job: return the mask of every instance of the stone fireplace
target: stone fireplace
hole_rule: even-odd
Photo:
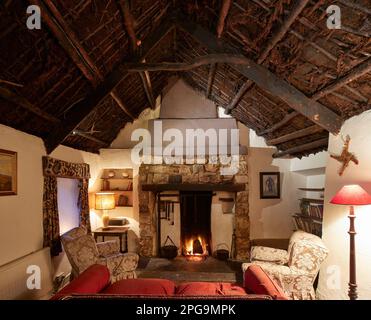
[[[239,155],[239,168],[237,174],[228,176],[220,174],[220,163],[192,164],[142,164],[139,169],[138,197],[139,199],[139,222],[140,236],[139,243],[141,256],[152,257],[158,255],[158,249],[161,244],[158,238],[159,227],[158,220],[159,219],[156,208],[156,198],[159,193],[171,191],[179,192],[179,194],[209,192],[212,194],[220,192],[228,192],[234,194],[235,204],[235,209],[233,214],[233,218],[235,239],[235,259],[240,260],[247,259],[249,251],[249,216],[248,193],[248,178],[247,155]],[[185,239],[182,239],[182,246],[184,246]],[[204,239],[208,242],[212,241],[211,239]],[[198,233],[196,229],[193,233]],[[184,236],[184,229],[182,233]]]

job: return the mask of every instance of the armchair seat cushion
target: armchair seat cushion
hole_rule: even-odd
[[[289,259],[288,258],[288,252],[285,250],[267,247],[259,246],[253,246],[251,249],[250,257],[251,261],[257,260],[260,261],[264,261],[273,262],[279,264],[287,264]]]

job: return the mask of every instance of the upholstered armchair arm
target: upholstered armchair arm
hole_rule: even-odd
[[[100,242],[96,243],[98,250],[100,256],[105,257],[115,254],[117,254],[120,252],[120,248],[119,243],[117,240],[108,240],[110,241]]]
[[[288,260],[288,252],[285,250],[267,247],[259,246],[253,246],[251,249],[250,256],[250,260],[253,261],[264,261],[279,264],[287,264]]]
[[[115,255],[107,257],[101,257],[98,263],[101,264],[106,265],[110,271],[111,274],[111,278],[113,282],[123,279],[130,278],[136,278],[135,268],[137,268],[139,257],[136,253],[126,253],[122,254],[120,253]]]
[[[303,240],[295,242],[292,248],[288,264],[291,269],[300,272],[309,276],[315,277],[319,271],[322,262],[324,261],[328,254],[328,250],[324,246],[308,241]]]

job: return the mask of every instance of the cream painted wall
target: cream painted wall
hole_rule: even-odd
[[[6,126],[0,125],[0,148],[15,151],[17,152],[18,160],[18,193],[14,196],[10,196],[0,197],[0,265],[3,265],[14,260],[41,249],[43,240],[42,211],[43,179],[42,170],[42,156],[46,155],[43,143],[41,139],[31,135],[26,134]],[[63,160],[74,162],[85,162],[90,164],[92,177],[97,176],[99,171],[99,156],[95,154],[79,151],[68,147],[60,146],[50,156]],[[60,270],[60,265],[68,266],[65,261],[64,254],[61,254],[57,259],[53,259],[55,270]]]
[[[160,118],[164,119],[179,118],[191,118],[195,119],[202,118],[217,118],[217,110],[214,102],[206,98],[204,94],[199,93],[189,86],[182,80],[178,80],[167,92],[163,98],[160,113]]]
[[[289,159],[273,159],[271,155],[275,152],[275,148],[253,148],[249,147],[248,151],[249,185],[250,235],[251,239],[266,238],[289,238],[293,231],[293,225],[291,216],[299,210],[299,202],[300,194],[299,187],[306,187],[307,183],[305,176],[290,171],[290,167],[291,163]],[[281,172],[281,199],[260,199],[260,179],[259,172]]]
[[[343,146],[342,136],[350,135],[351,139],[350,146],[350,152],[354,152],[359,160],[359,166],[351,163],[341,178],[338,174],[339,163],[328,156],[328,165],[326,169],[326,184],[323,235],[323,239],[330,252],[321,269],[319,284],[317,292],[320,299],[347,299],[349,265],[349,236],[347,232],[349,228],[348,207],[329,204],[330,200],[343,185],[350,184],[359,184],[371,194],[371,138],[370,134],[371,122],[371,112],[367,111],[346,121],[341,130],[340,135],[336,136],[330,135],[329,152],[340,154]],[[355,227],[357,232],[356,239],[357,276],[359,299],[371,299],[371,275],[370,271],[371,261],[371,206],[355,207],[356,216]]]

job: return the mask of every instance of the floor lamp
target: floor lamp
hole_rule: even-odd
[[[350,206],[349,218],[350,222],[350,226],[348,232],[350,236],[350,249],[349,272],[349,288],[348,295],[351,300],[356,300],[358,296],[357,294],[356,273],[356,264],[355,241],[355,235],[356,235],[354,223],[355,217],[354,206],[367,205],[371,205],[371,197],[363,188],[358,185],[347,185],[342,187],[332,199],[329,203],[341,205],[346,205]]]

